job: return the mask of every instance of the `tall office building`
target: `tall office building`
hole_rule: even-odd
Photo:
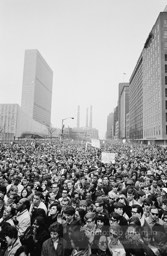
[[[92,121],[93,117],[92,108],[94,107],[90,106],[90,113],[89,126],[90,130],[92,127]]]
[[[129,138],[132,139],[143,139],[143,59],[142,55],[141,55],[138,60],[133,72],[130,78],[129,85]]]
[[[88,129],[88,108],[86,108],[86,126]]]
[[[118,112],[119,130],[119,138],[126,138],[126,115],[129,111],[129,83],[120,83],[119,86],[118,107]]]
[[[107,117],[107,126],[106,139],[112,139],[113,137],[114,128],[113,130],[114,121],[114,113],[110,113]]]
[[[78,106],[77,109],[77,128],[80,128],[80,106]]]
[[[129,113],[130,125],[130,139],[141,139],[147,141],[158,143],[167,142],[167,12],[161,12],[158,17],[152,29],[147,38],[140,56],[135,68],[130,79],[130,109]]]
[[[51,121],[51,111],[52,95],[52,91],[53,73],[51,69],[39,52],[38,50],[26,50],[25,53],[23,78],[22,93],[21,107],[23,111],[29,115],[32,119],[42,124],[50,125]]]

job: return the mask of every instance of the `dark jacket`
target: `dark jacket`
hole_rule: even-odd
[[[44,242],[42,246],[42,249],[41,256],[63,256],[67,255],[66,252],[66,244],[67,244],[65,240],[62,238],[59,239],[58,245],[56,251],[55,249],[52,241],[50,237],[49,239]]]

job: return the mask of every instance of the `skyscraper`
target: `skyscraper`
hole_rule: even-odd
[[[41,123],[41,124],[50,125],[51,119],[51,114],[52,92],[53,72],[39,52],[38,50],[25,50],[24,67],[23,80],[22,91],[22,95],[21,106],[24,112],[25,112],[34,120]]]
[[[93,116],[92,110],[92,106],[90,106],[90,113],[89,126],[90,130],[92,127],[92,117],[93,119],[92,114]]]
[[[77,109],[77,128],[80,128],[80,106],[78,106]]]

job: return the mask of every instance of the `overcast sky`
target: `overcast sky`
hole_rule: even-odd
[[[23,75],[24,55],[25,49],[38,49],[41,54],[53,71],[54,75],[53,84],[52,111],[52,124],[57,127],[61,127],[61,119],[73,116],[74,120],[65,120],[65,126],[76,127],[77,106],[80,105],[81,118],[80,125],[85,127],[86,119],[86,108],[93,105],[93,127],[99,129],[100,136],[103,137],[106,131],[107,119],[107,115],[114,110],[117,104],[118,96],[118,84],[121,82],[128,82],[141,52],[148,35],[152,28],[160,12],[164,10],[166,4],[166,0],[0,0],[0,103],[21,103],[21,95]]]

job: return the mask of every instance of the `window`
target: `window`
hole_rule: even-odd
[[[167,112],[166,114],[166,123],[167,121]]]
[[[167,27],[167,20],[164,20],[163,25],[165,27]]]
[[[167,65],[165,65],[165,73],[167,73]]]
[[[167,85],[167,76],[165,76],[165,85]]]
[[[165,61],[167,61],[167,54],[165,54]]]
[[[164,31],[163,38],[167,38],[167,31]]]
[[[165,101],[165,107],[167,110],[167,101]]]
[[[167,88],[165,88],[165,97],[167,97]]]
[[[166,135],[167,133],[167,124],[166,126]]]

